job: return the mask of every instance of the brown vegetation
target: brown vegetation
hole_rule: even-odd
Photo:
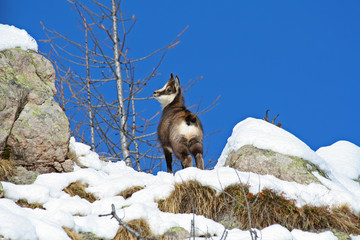
[[[86,192],[86,190],[85,189],[89,186],[81,183],[77,181],[78,182],[71,183],[68,187],[63,190],[71,196],[73,196],[77,195],[82,198],[87,200],[92,203],[98,199],[91,193]]]
[[[34,209],[38,208],[41,209],[46,209],[43,207],[44,206],[38,203],[28,203],[28,201],[23,199],[21,199],[17,201],[16,204],[21,207],[24,207]]]
[[[124,190],[120,193],[119,192],[118,196],[122,196],[125,199],[127,199],[131,197],[134,193],[143,189],[145,187],[137,186],[133,186]]]
[[[143,237],[153,237],[153,235],[147,222],[143,219],[137,219],[126,223],[128,226],[138,232]],[[123,227],[120,227],[118,231],[113,240],[125,240],[123,239],[130,240],[137,240],[137,237],[135,236]]]
[[[69,237],[70,239],[75,240],[81,240],[83,239],[81,235],[81,234],[78,233],[68,228],[64,227],[63,228],[64,230]]]
[[[14,169],[15,167],[11,160],[3,158],[0,157],[0,181],[7,181],[10,177],[14,176]]]
[[[235,226],[244,229],[249,229],[248,209],[246,203],[247,198],[250,208],[252,227],[262,229],[273,224],[279,224],[290,230],[294,229],[298,229],[315,232],[325,230],[335,230],[349,234],[360,234],[360,217],[352,214],[347,206],[343,206],[330,209],[327,207],[316,207],[307,205],[300,208],[296,207],[294,200],[289,200],[269,189],[265,189],[255,196],[249,192],[248,187],[244,186],[245,195],[243,192],[243,186],[239,184],[230,186],[226,188],[217,196],[216,191],[195,181],[190,181],[185,183],[175,185],[175,189],[170,196],[166,199],[158,201],[159,209],[164,212],[181,213],[189,213],[194,212],[219,222],[232,221],[227,227]]]

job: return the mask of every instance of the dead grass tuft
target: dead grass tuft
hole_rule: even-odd
[[[175,184],[175,189],[167,199],[161,200],[158,201],[159,209],[162,211],[176,213],[194,213],[199,215],[203,215],[209,218],[214,218],[214,210],[217,207],[216,202],[216,191],[211,188],[206,186],[202,186],[199,182],[195,181],[190,181],[180,184]]]
[[[138,186],[135,186],[128,188],[123,191],[117,195],[120,196],[124,197],[124,199],[127,199],[131,197],[134,193],[143,189],[145,187]]]
[[[42,207],[44,206],[38,203],[28,203],[28,201],[23,199],[21,199],[16,202],[16,203],[18,206],[28,208],[35,209],[37,208],[46,210],[44,209],[46,208]]]
[[[260,193],[256,195],[250,193],[247,186],[244,186],[245,195],[240,184],[230,186],[226,188],[217,197],[214,190],[199,183],[194,181],[190,181],[182,184],[176,184],[175,189],[166,200],[158,200],[159,209],[164,212],[181,213],[190,213],[192,204],[191,197],[193,200],[196,214],[204,215],[206,217],[222,223],[228,227],[235,226],[244,229],[249,229],[249,224],[245,196],[249,203],[252,221],[252,227],[261,229],[274,224],[279,224],[291,230],[296,228],[306,231],[320,231],[328,229],[335,230],[349,234],[360,234],[360,218],[350,212],[349,208],[345,206],[331,209],[324,207],[305,206],[301,208],[296,207],[295,201],[285,199],[282,194],[278,194],[269,189],[265,189]]]
[[[11,177],[15,175],[14,171],[15,167],[11,160],[2,158],[0,156],[0,181],[6,181]]]
[[[137,219],[126,223],[127,225],[138,232],[139,232],[142,237],[154,237],[147,222],[143,219]],[[131,233],[124,228],[125,227],[120,227],[116,235],[113,240],[125,240],[123,239],[130,240],[137,240],[137,238]]]
[[[81,234],[78,233],[68,228],[64,227],[63,228],[63,229],[69,237],[70,239],[75,240],[81,240],[83,239],[81,235]]]
[[[68,187],[63,190],[71,196],[75,196],[76,195],[82,198],[87,200],[92,203],[98,199],[91,193],[86,192],[86,190],[85,189],[89,186],[76,181],[78,182],[71,183]]]

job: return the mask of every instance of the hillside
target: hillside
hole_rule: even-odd
[[[359,202],[360,186],[348,176],[338,171],[333,171],[334,167],[290,133],[264,121],[250,118],[238,124],[230,137],[217,166],[214,170],[201,170],[194,168],[190,168],[179,171],[174,175],[163,172],[153,175],[137,171],[125,166],[124,162],[103,162],[95,152],[90,151],[90,147],[71,139],[70,150],[72,155],[83,168],[76,166],[74,172],[66,173],[53,173],[39,175],[35,182],[29,185],[17,185],[7,182],[2,182],[5,198],[0,199],[0,234],[7,239],[50,239],[70,239],[63,228],[71,229],[76,232],[85,233],[92,233],[101,238],[108,239],[114,238],[119,228],[118,222],[110,217],[99,217],[99,215],[111,213],[111,204],[115,205],[116,213],[126,222],[142,219],[148,224],[152,235],[161,236],[173,227],[180,227],[191,233],[191,219],[195,220],[195,236],[204,239],[206,235],[214,239],[220,239],[225,229],[223,225],[201,215],[164,212],[158,209],[163,206],[166,199],[174,195],[174,189],[181,189],[180,185],[185,185],[185,193],[195,187],[190,184],[196,182],[200,188],[207,187],[213,190],[214,196],[219,196],[227,187],[241,183],[246,183],[249,193],[254,195],[267,189],[286,200],[292,200],[296,207],[300,208],[306,205],[331,208],[342,205],[346,205],[354,215],[359,216],[360,208]],[[310,161],[315,161],[323,166],[330,179],[317,175],[322,184],[315,183],[304,185],[293,182],[282,181],[270,175],[259,175],[249,172],[240,172],[228,167],[221,167],[221,160],[231,148],[238,147],[239,141],[248,144],[246,140],[257,146],[265,141],[277,147],[282,142],[282,148],[285,152],[308,157]],[[288,229],[277,224],[273,224],[262,229],[258,234],[263,239],[337,239],[332,232],[311,233],[295,229]],[[93,200],[87,200],[71,193],[64,189],[73,183],[79,183],[86,187],[85,191],[94,196]],[[251,239],[248,231],[235,228],[228,231],[227,239]],[[323,157],[327,151],[341,153],[344,148],[329,147],[321,150]],[[360,155],[353,154],[353,159],[347,163],[356,166],[360,165]],[[19,200],[35,206],[35,209],[20,206]],[[202,194],[203,190],[199,190],[198,197]],[[352,239],[360,239],[352,234]],[[262,148],[270,147],[262,144]],[[252,136],[248,139],[247,132]],[[129,193],[123,192],[132,189]],[[262,216],[258,216],[259,222]]]

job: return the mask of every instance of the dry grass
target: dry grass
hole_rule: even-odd
[[[195,181],[189,181],[182,184],[175,184],[175,189],[167,199],[158,201],[159,209],[163,211],[175,213],[190,213],[194,212],[199,215],[203,215],[209,218],[214,218],[214,211],[217,207],[216,202],[216,191],[209,187],[203,186],[199,183]]]
[[[86,192],[86,190],[85,189],[89,186],[78,182],[73,182],[75,183],[71,183],[68,187],[63,190],[71,196],[75,196],[76,195],[82,198],[87,200],[92,203],[98,199],[91,193]]]
[[[134,193],[143,189],[143,187],[139,186],[135,186],[128,188],[123,191],[117,195],[120,196],[124,197],[124,199],[127,199],[131,197]]]
[[[143,219],[136,219],[138,220],[133,220],[129,222],[126,223],[127,225],[136,231],[140,233],[140,235],[144,237],[144,236],[149,237],[154,237],[147,222]],[[131,233],[124,228],[125,227],[120,227],[117,233],[113,239],[114,240],[137,240],[137,238]]]
[[[21,207],[24,207],[34,209],[38,208],[41,209],[46,209],[43,207],[44,206],[38,203],[31,203],[31,204],[27,201],[23,199],[21,199],[17,201],[16,204]]]
[[[297,208],[294,201],[288,200],[281,195],[277,194],[271,190],[265,189],[257,195],[251,194],[246,186],[244,188],[246,197],[251,207],[252,227],[262,229],[273,224],[279,224],[291,230],[295,228],[307,231],[321,231],[327,229],[335,230],[349,234],[360,234],[360,218],[351,213],[348,207],[344,206],[331,209],[324,207],[305,206],[301,208]],[[158,201],[160,211],[176,213],[188,213],[192,212],[192,204],[194,205],[195,213],[203,215],[221,223],[224,219],[228,222],[229,218],[236,222],[231,225],[239,226],[243,229],[249,229],[249,224],[246,203],[241,184],[228,186],[225,190],[216,197],[215,190],[194,181],[190,181],[182,184],[176,184],[175,189],[167,199]]]
[[[81,235],[81,234],[78,233],[68,228],[64,227],[63,228],[65,232],[66,232],[70,239],[75,240],[81,240],[83,239]]]
[[[14,172],[15,165],[13,164],[11,160],[5,159],[0,157],[0,181],[7,181],[10,177],[14,176],[15,173]]]

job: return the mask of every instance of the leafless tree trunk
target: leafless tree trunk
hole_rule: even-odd
[[[89,54],[88,39],[88,30],[89,26],[88,26],[85,18],[83,18],[83,20],[85,31],[85,49],[86,73],[87,79],[86,83],[87,97],[87,102],[89,119],[90,129],[91,146],[91,150],[95,151],[95,137],[93,111],[91,107],[91,89],[90,85],[91,81],[90,68]]]
[[[113,32],[112,30],[113,51],[116,71],[115,75],[116,79],[117,94],[119,109],[119,115],[121,124],[120,133],[121,144],[122,150],[123,158],[127,166],[131,166],[131,161],[129,152],[127,144],[127,116],[125,112],[125,107],[123,93],[123,82],[121,74],[120,55],[119,51],[118,34],[118,23],[117,10],[119,6],[116,6],[115,0],[111,0],[111,4],[112,8],[111,10],[112,18],[112,26]]]

